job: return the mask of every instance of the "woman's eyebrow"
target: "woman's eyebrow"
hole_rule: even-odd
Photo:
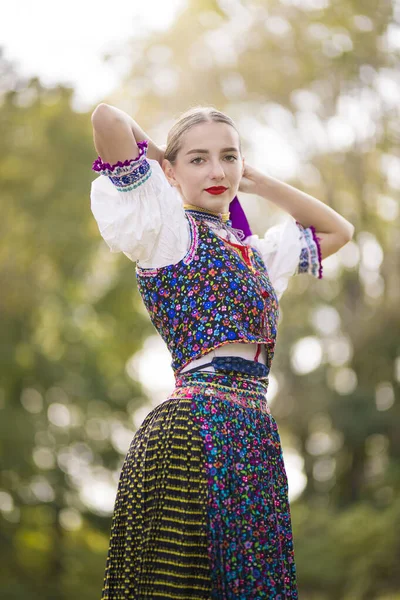
[[[185,154],[187,155],[197,153],[209,154],[209,151],[205,149],[192,149]],[[229,147],[221,149],[221,152],[226,152],[231,151],[229,152],[235,151],[233,152],[238,152],[238,149],[234,147]]]

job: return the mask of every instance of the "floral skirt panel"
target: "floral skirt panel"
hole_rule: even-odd
[[[123,466],[117,494],[102,599],[108,600],[153,598],[191,600],[298,600],[287,481],[278,429],[266,403],[266,379],[254,379],[232,372],[226,374],[199,372],[179,377],[171,397],[149,413],[135,435]]]

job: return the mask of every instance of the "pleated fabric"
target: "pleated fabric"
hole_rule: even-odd
[[[224,374],[197,372],[177,379],[176,388],[170,398],[150,412],[136,433],[123,466],[116,500],[102,600],[152,598],[198,600],[298,600],[287,480],[278,428],[266,402],[266,382],[235,373]]]
[[[207,482],[204,466],[203,444],[198,428],[192,417],[190,400],[183,398],[164,402],[147,415],[134,437],[122,468],[112,523],[111,534],[102,599],[107,600],[127,600],[151,598],[189,600],[209,600],[211,596],[211,581],[207,545]]]

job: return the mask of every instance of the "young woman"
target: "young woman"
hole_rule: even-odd
[[[170,130],[164,154],[128,115],[110,105],[100,104],[93,113],[94,142],[99,155],[92,168],[101,175],[92,182],[92,209],[101,233],[112,251],[122,251],[135,263],[138,286],[149,315],[171,352],[177,386],[168,399],[150,412],[135,435],[123,466],[115,505],[102,599],[120,599],[249,600],[298,598],[287,481],[278,429],[266,401],[268,377],[274,353],[279,300],[292,274],[301,273],[322,277],[321,260],[340,249],[353,236],[353,226],[322,202],[245,164],[238,133],[231,118],[212,108],[197,107],[183,114]],[[269,229],[263,239],[252,234],[236,196],[238,190],[263,196],[289,213],[286,223]]]

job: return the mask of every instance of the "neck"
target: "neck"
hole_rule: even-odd
[[[194,205],[188,204],[184,204],[184,209],[187,210],[192,211],[196,211],[202,213],[211,215],[215,217],[221,218],[222,222],[226,222],[230,220],[230,213],[221,213],[208,209]]]

